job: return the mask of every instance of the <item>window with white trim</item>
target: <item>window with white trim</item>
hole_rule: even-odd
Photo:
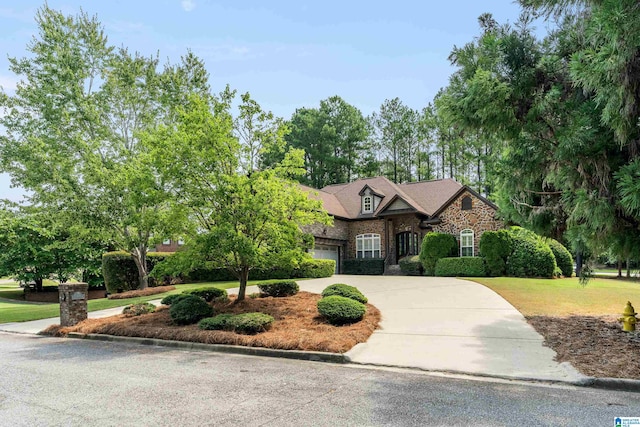
[[[380,239],[380,234],[362,234],[356,236],[356,258],[381,258]]]
[[[460,256],[474,256],[474,234],[473,230],[469,229],[465,229],[460,232]]]
[[[362,212],[365,213],[372,213],[373,211],[373,197],[369,195],[365,195],[362,199]]]
[[[162,243],[164,245],[170,245],[171,243],[171,239],[164,239]]]

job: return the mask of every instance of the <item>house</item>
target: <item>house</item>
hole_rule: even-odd
[[[345,259],[364,258],[384,259],[385,271],[388,266],[397,264],[402,257],[419,254],[423,236],[430,231],[453,234],[459,242],[459,255],[464,256],[477,256],[479,239],[484,231],[501,229],[505,226],[496,216],[497,207],[474,190],[451,179],[396,184],[383,177],[361,179],[347,184],[330,185],[319,190],[302,186],[303,191],[308,191],[311,197],[321,200],[325,209],[334,219],[333,227],[317,224],[306,227],[305,232],[311,233],[315,238],[314,258],[335,259],[337,272],[342,271],[341,265]]]

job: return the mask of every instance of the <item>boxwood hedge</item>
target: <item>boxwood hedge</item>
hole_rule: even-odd
[[[456,277],[482,277],[486,275],[484,261],[481,257],[448,257],[439,259],[436,264],[435,271],[435,276]]]

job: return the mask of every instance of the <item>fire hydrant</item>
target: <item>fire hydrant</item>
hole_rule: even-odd
[[[636,317],[636,313],[634,308],[631,303],[632,302],[628,302],[623,312],[623,316],[617,320],[622,323],[622,327],[623,331],[630,332],[635,332],[635,326],[638,320]]]

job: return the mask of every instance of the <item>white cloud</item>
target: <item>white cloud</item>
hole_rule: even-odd
[[[187,12],[189,12],[195,9],[196,5],[195,1],[193,0],[182,0],[181,3],[182,8]]]
[[[6,93],[11,94],[15,93],[15,91],[17,87],[18,80],[16,77],[12,76],[2,75],[0,73],[0,86],[5,92]]]

